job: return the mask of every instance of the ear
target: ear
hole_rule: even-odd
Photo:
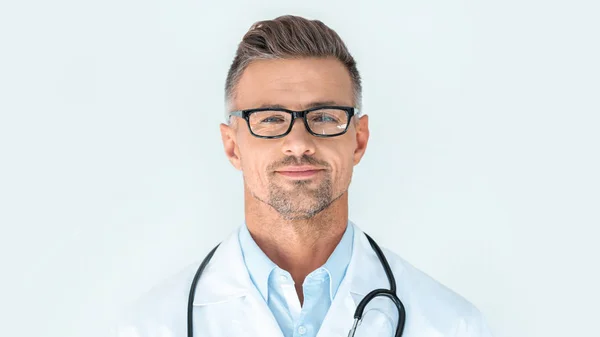
[[[368,116],[364,114],[359,120],[356,125],[356,148],[354,152],[354,165],[358,164],[362,158],[366,150],[369,138]]]
[[[234,127],[221,123],[220,126],[220,130],[225,153],[227,157],[230,162],[237,170],[241,170],[241,159],[238,146],[237,145],[236,131]]]

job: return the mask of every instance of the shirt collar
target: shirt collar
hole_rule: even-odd
[[[266,301],[268,300],[268,284],[269,276],[273,269],[277,267],[264,253],[256,243],[250,234],[250,233],[245,223],[241,228],[239,234],[239,240],[243,258],[251,279],[254,284]]]
[[[340,241],[326,262],[322,267],[329,273],[330,281],[330,296],[332,301],[344,277],[352,255],[354,231],[354,227],[349,223]]]
[[[243,258],[252,281],[265,300],[268,301],[268,285],[270,273],[278,266],[268,258],[256,243],[250,233],[245,223],[239,231],[239,241]],[[354,236],[354,228],[350,221],[340,241],[328,259],[322,267],[328,272],[330,280],[330,298],[333,299],[344,277],[352,255]]]

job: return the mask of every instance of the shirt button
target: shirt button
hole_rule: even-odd
[[[281,275],[280,277],[280,281],[282,282],[286,282],[288,281],[288,277],[285,275]]]
[[[300,335],[304,335],[307,331],[306,327],[302,325],[301,324],[298,328],[298,332]]]

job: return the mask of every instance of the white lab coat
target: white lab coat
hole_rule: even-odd
[[[198,282],[194,303],[194,336],[199,337],[283,337],[281,330],[265,302],[251,281],[243,260],[238,239],[238,232],[236,231],[221,244]],[[472,304],[412,266],[391,251],[383,249],[396,278],[398,296],[406,308],[406,321],[403,337],[492,337],[481,314]],[[185,337],[187,305],[190,285],[199,263],[196,263],[144,296],[118,326],[114,334],[119,337]],[[355,225],[355,232],[353,253],[345,276],[316,337],[346,337],[352,325],[355,308],[364,295],[376,288],[390,288],[381,264],[362,231]],[[397,320],[396,308],[388,298],[376,298],[367,307],[362,320],[355,337],[394,336]]]

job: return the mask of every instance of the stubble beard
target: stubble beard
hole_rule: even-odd
[[[333,201],[333,186],[331,178],[328,176],[323,178],[323,181],[315,188],[310,188],[311,180],[306,180],[294,181],[292,189],[286,189],[271,180],[268,187],[268,199],[267,203],[272,207],[286,220],[309,220],[331,205]]]

